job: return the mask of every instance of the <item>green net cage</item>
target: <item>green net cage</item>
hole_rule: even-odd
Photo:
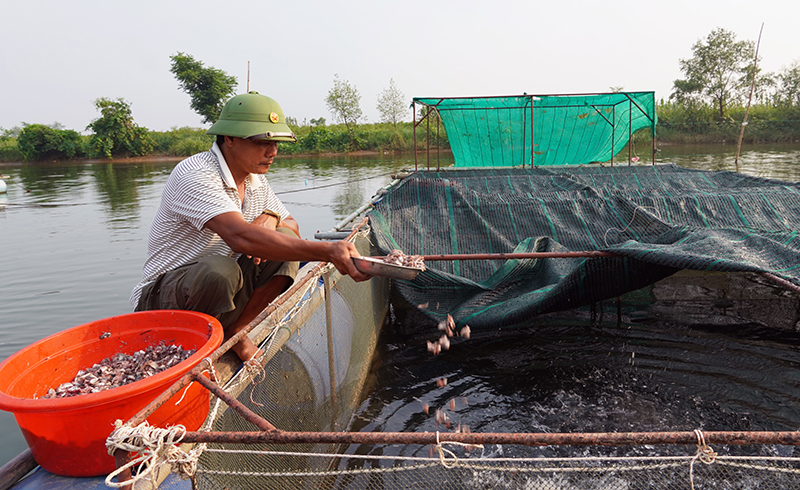
[[[422,105],[423,120],[431,116],[440,118],[445,130],[458,167],[479,167],[581,164],[608,161],[629,143],[634,132],[649,127],[654,138],[657,121],[654,92],[620,92],[616,93],[581,95],[532,95],[456,98],[415,98],[413,103]]]

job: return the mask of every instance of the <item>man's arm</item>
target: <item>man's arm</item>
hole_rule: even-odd
[[[218,234],[234,252],[269,260],[284,261],[324,261],[332,263],[340,273],[350,275],[355,281],[362,281],[371,278],[356,269],[351,258],[361,256],[352,243],[346,241],[316,242],[291,237],[260,225],[246,222],[240,213],[229,212],[218,215],[206,222],[205,227]],[[296,221],[291,220],[296,225]]]

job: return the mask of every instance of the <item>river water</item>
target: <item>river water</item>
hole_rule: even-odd
[[[702,427],[708,430],[764,429],[797,430],[800,426],[800,358],[795,336],[767,331],[734,333],[672,326],[647,325],[624,328],[601,323],[592,325],[562,325],[501,337],[486,337],[466,343],[463,348],[432,360],[418,343],[386,331],[376,363],[375,377],[353,424],[360,430],[437,430],[434,419],[422,411],[422,402],[434,408],[455,402],[452,418],[476,431],[517,431],[686,430]],[[175,162],[106,162],[102,163],[55,163],[0,166],[9,193],[0,196],[0,248],[4,264],[0,269],[0,360],[48,335],[79,324],[131,311],[128,301],[130,290],[139,281],[150,223],[158,207],[161,190]],[[376,189],[390,181],[392,172],[414,167],[413,156],[379,155],[354,157],[279,157],[269,173],[271,183],[301,225],[302,237],[312,239],[316,230],[326,230],[367,200]],[[794,181],[800,180],[800,144],[745,147],[740,158],[742,173]],[[709,170],[732,170],[735,147],[673,147],[663,147],[656,161]],[[26,447],[12,415],[0,411],[0,465],[11,459]],[[449,378],[447,387],[435,386],[438,378]],[[651,362],[636,362],[634,356],[648,357]]]

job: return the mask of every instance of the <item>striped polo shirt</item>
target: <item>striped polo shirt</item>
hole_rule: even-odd
[[[279,213],[283,220],[289,216],[289,212],[275,194],[265,175],[250,174],[245,183],[245,195],[242,202],[228,166],[218,146],[215,142],[210,151],[198,153],[180,162],[173,170],[165,185],[159,209],[155,217],[149,234],[148,255],[144,265],[141,280],[132,291],[129,301],[133,308],[137,306],[143,286],[154,281],[163,273],[211,255],[231,256],[236,260],[240,254],[232,254],[231,248],[214,232],[203,227],[209,220],[218,215],[230,212],[239,212],[247,222],[251,222],[266,209]]]

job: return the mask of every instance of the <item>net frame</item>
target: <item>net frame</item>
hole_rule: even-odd
[[[437,144],[437,171],[439,167],[439,121],[444,124],[455,158],[455,167],[494,167],[581,164],[609,161],[614,166],[614,157],[624,146],[628,145],[628,166],[635,160],[632,155],[633,133],[640,129],[649,128],[652,135],[652,162],[655,163],[656,119],[654,92],[614,92],[608,93],[557,94],[468,97],[415,97],[412,102],[413,113],[414,145],[417,149],[417,127],[426,121],[426,151],[427,167],[430,171],[431,119],[435,119]],[[576,131],[592,133],[571,147]],[[421,118],[417,122],[417,104],[422,105]],[[420,167],[415,151],[415,171]]]

